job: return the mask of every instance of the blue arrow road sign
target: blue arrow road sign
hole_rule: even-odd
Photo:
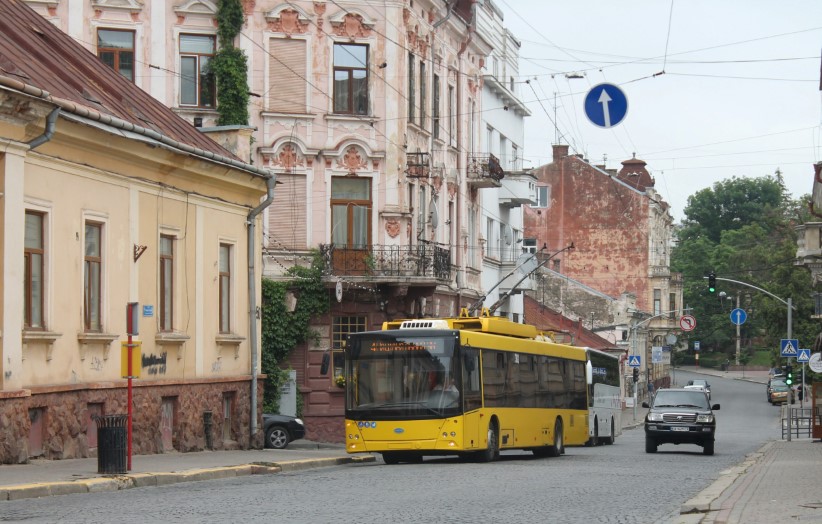
[[[633,355],[635,356],[630,356],[628,362],[629,367],[640,367],[641,363],[641,356]]]
[[[797,362],[802,363],[804,363],[809,362],[810,358],[810,350],[808,349],[799,349],[799,351],[797,355]]]
[[[741,325],[745,323],[747,316],[747,314],[744,309],[740,308],[735,308],[730,314],[730,318],[732,323],[736,325]]]
[[[796,357],[798,349],[798,339],[781,339],[780,348],[780,357]]]
[[[612,127],[620,123],[626,115],[628,107],[627,98],[621,89],[615,85],[607,83],[603,83],[593,87],[586,96],[584,104],[585,113],[590,121],[599,127],[608,128]]]

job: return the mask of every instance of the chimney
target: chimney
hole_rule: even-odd
[[[563,159],[563,158],[568,156],[569,146],[567,145],[555,144],[552,146],[553,150],[553,162],[557,163]]]

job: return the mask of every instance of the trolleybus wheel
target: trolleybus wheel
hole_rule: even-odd
[[[599,433],[598,422],[598,418],[595,418],[593,436],[589,437],[588,441],[586,442],[586,446],[590,447],[594,447],[600,445]]]
[[[614,421],[612,417],[611,422],[611,431],[609,437],[605,438],[604,441],[605,445],[610,445],[614,444],[615,440],[615,430]]]
[[[557,419],[554,430],[554,444],[548,448],[548,456],[557,457],[564,453],[564,445],[563,428],[561,420]]]
[[[495,423],[491,422],[488,427],[487,438],[488,442],[487,449],[479,452],[478,458],[480,462],[491,462],[497,459],[499,455],[499,445],[498,432]]]

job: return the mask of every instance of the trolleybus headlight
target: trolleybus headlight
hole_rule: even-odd
[[[448,433],[447,432],[443,432],[442,436],[443,438],[447,438],[448,437]]]
[[[451,437],[455,437],[456,436],[456,432],[452,431],[450,434]]]

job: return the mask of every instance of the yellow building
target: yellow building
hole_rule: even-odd
[[[127,339],[126,304],[138,303],[138,339],[141,345],[139,378],[133,380],[133,453],[203,450],[209,442],[215,449],[260,447],[261,389],[252,378],[259,367],[259,328],[253,314],[259,302],[260,213],[273,197],[274,180],[268,171],[247,164],[116,72],[19,0],[5,0],[0,3],[0,236],[0,342],[0,463],[19,463],[37,456],[60,459],[93,456],[96,445],[95,415],[127,414],[127,381],[121,374],[121,346]]]

